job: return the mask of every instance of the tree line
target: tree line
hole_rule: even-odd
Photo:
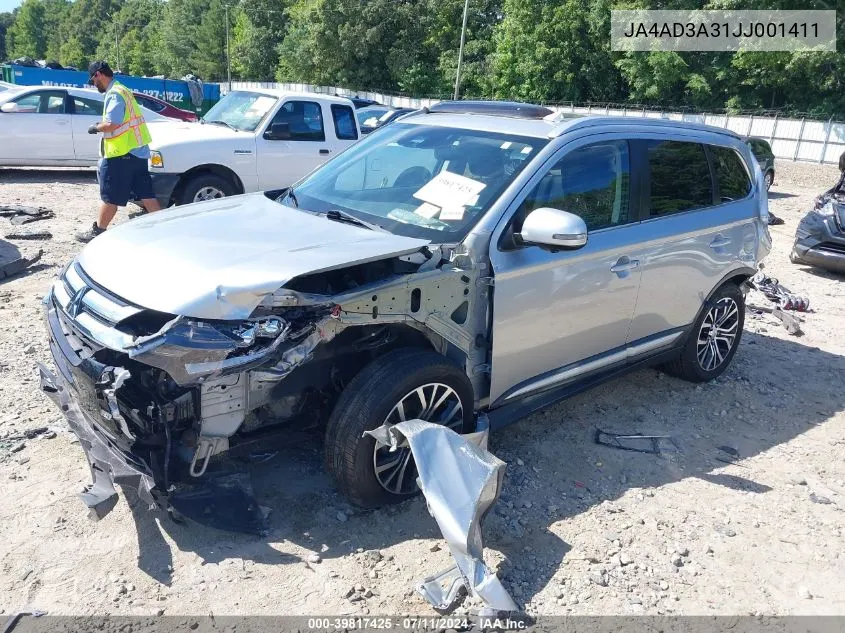
[[[541,102],[633,103],[666,108],[725,109],[730,111],[771,110],[845,119],[845,6],[838,0],[470,0],[460,94],[464,97],[511,99]],[[191,72],[210,82],[227,77],[226,20],[228,15],[233,80],[298,82],[439,97],[451,95],[455,79],[464,0],[25,0],[13,13],[0,13],[0,60],[26,56],[84,68],[91,59],[102,58],[130,74],[180,77]],[[610,12],[611,8],[690,9],[837,9],[837,52],[808,53],[614,52],[610,50]]]

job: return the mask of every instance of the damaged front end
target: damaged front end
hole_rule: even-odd
[[[402,337],[417,337],[447,354],[453,349],[466,357],[474,342],[462,326],[478,275],[427,255],[417,253],[300,277],[262,298],[246,319],[222,320],[192,318],[149,310],[121,299],[96,283],[76,261],[61,274],[44,301],[56,374],[41,365],[42,388],[64,412],[89,461],[93,482],[80,496],[98,519],[113,509],[117,497],[114,482],[136,490],[142,502],[226,529],[261,533],[264,523],[247,478],[233,472],[229,461],[214,458],[261,441],[268,433],[316,427],[326,419],[340,392],[359,369],[386,348],[407,343]]]
[[[288,310],[288,318],[267,315],[238,322],[212,322],[155,313],[132,305],[100,288],[75,264],[66,269],[45,299],[51,349],[58,374],[40,366],[42,388],[61,408],[82,445],[91,467],[93,482],[81,496],[96,518],[102,517],[115,506],[116,494],[113,483],[132,486],[145,503],[176,510],[180,485],[186,482],[189,487],[205,474],[213,456],[228,450],[232,436],[250,422],[254,428],[272,414],[266,407],[274,391],[267,386],[282,379],[309,356],[319,343],[331,339],[339,327],[328,304]],[[247,516],[243,519],[252,531],[261,522]],[[304,395],[290,408],[302,411],[306,403]],[[262,378],[249,371],[264,366]],[[266,382],[268,372],[274,380]]]

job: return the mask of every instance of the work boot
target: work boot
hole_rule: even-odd
[[[85,231],[80,232],[76,234],[76,240],[83,243],[87,243],[94,239],[97,236],[106,231],[99,227],[96,221],[92,224],[92,227]]]

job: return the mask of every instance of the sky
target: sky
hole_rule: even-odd
[[[21,0],[0,0],[0,12],[4,12],[11,11],[15,8],[21,4]]]

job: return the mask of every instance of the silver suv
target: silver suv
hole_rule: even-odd
[[[391,452],[363,432],[417,417],[469,433],[483,419],[494,429],[601,381],[650,364],[690,381],[707,381],[726,371],[744,330],[744,283],[770,249],[765,184],[757,162],[739,137],[721,129],[649,118],[571,117],[526,104],[449,102],[412,114],[370,135],[289,189],[213,200],[140,218],[99,235],[63,272],[44,301],[57,375],[42,367],[42,387],[60,404],[86,452],[95,481],[81,496],[99,516],[116,503],[115,482],[136,488],[144,500],[181,511],[204,482],[212,482],[236,448],[266,443],[269,436],[306,428],[323,429],[326,466],[351,502],[370,507],[399,500],[417,492],[415,467],[407,448]]]

